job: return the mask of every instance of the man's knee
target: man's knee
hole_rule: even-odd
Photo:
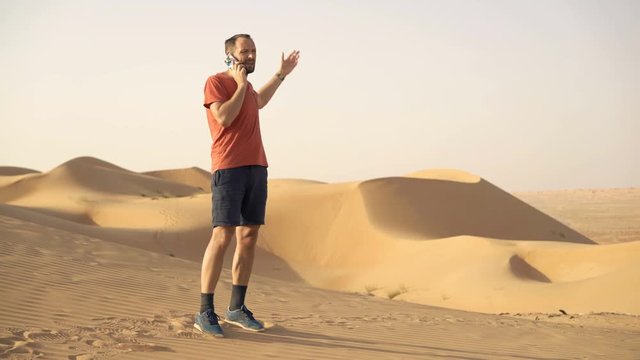
[[[242,226],[238,227],[237,232],[237,240],[239,246],[248,247],[254,247],[257,242],[259,231],[260,225],[254,226]]]
[[[226,249],[229,245],[233,237],[234,233],[234,227],[218,226],[213,229],[212,237],[211,240],[214,245]]]

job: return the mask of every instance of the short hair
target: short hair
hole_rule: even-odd
[[[242,38],[252,39],[250,35],[248,34],[236,34],[231,37],[225,41],[225,53],[229,53],[234,52],[237,39]]]

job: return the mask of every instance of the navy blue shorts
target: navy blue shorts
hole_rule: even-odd
[[[267,193],[267,168],[263,166],[244,166],[235,168],[216,170],[212,175],[211,187],[212,193],[212,209],[213,227],[224,226],[264,225],[265,220]]]

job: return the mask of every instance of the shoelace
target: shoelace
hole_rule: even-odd
[[[242,310],[247,316],[250,320],[255,321],[255,317],[254,319],[253,314],[245,305],[244,307],[243,305]]]
[[[219,323],[220,317],[215,313],[211,310],[210,309],[206,311],[206,316],[209,322],[209,324],[214,325]]]

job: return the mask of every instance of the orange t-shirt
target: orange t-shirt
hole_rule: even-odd
[[[258,109],[257,94],[249,82],[245,93],[244,100],[238,115],[229,127],[225,128],[221,126],[209,110],[211,104],[217,102],[227,102],[237,90],[237,84],[233,78],[222,72],[208,77],[204,89],[204,104],[211,136],[213,141],[211,148],[212,172],[221,169],[225,169],[251,165],[258,165],[267,167],[268,165],[261,137]]]

